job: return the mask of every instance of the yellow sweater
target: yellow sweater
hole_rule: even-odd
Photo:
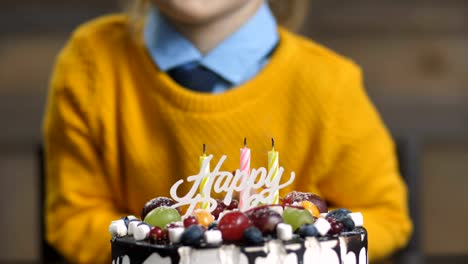
[[[360,69],[350,61],[315,43],[280,29],[280,43],[268,64],[255,78],[240,86],[221,94],[201,94],[181,87],[155,66],[143,45],[134,39],[128,29],[128,19],[123,16],[108,16],[83,25],[74,34],[59,56],[51,82],[48,104],[44,124],[44,133],[47,157],[47,182],[46,221],[48,241],[73,262],[101,262],[110,260],[110,236],[107,228],[111,221],[129,214],[139,215],[145,201],[157,196],[169,196],[169,187],[178,180],[197,173],[203,144],[207,145],[208,153],[213,154],[215,163],[224,153],[228,156],[222,170],[232,171],[239,167],[239,152],[245,136],[252,151],[252,168],[265,167],[267,163],[267,151],[271,149],[270,138],[274,138],[280,155],[280,165],[285,168],[285,176],[295,170],[297,178],[294,183],[282,191],[281,196],[292,190],[312,192],[322,196],[332,207],[343,207],[363,213],[370,238],[369,245],[371,259],[380,258],[405,245],[411,232],[411,224],[407,210],[405,186],[398,172],[393,143],[385,127],[363,90]]]

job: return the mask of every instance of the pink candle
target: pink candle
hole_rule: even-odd
[[[250,158],[251,160],[250,150],[247,146],[246,142],[246,138],[244,138],[244,146],[240,151],[240,171],[244,173],[244,177],[248,177],[247,178],[243,180],[247,180],[250,174]],[[250,189],[248,185],[244,190],[240,192],[239,197],[239,207],[241,211],[244,211],[248,205],[247,206],[246,201],[250,195]]]

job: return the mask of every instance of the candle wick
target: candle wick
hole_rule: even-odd
[[[274,139],[273,138],[271,139],[272,143],[272,147],[274,150],[275,144]]]
[[[206,154],[206,146],[207,145],[203,144],[203,154]]]
[[[244,147],[248,146],[247,145],[247,140],[245,136],[244,141]]]

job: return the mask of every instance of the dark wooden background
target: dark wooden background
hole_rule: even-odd
[[[398,137],[407,137],[417,141],[421,152],[421,176],[419,205],[422,213],[420,234],[424,252],[431,255],[449,254],[468,255],[468,248],[466,227],[468,211],[468,2],[463,0],[356,0],[352,1],[334,0],[313,0],[307,21],[300,32],[353,59],[363,67],[367,90],[393,134]],[[48,80],[55,56],[68,37],[72,29],[84,21],[99,15],[120,10],[117,1],[65,0],[3,0],[0,9],[0,201],[2,236],[0,251],[0,260],[20,260],[31,261],[39,259],[39,198],[36,156],[36,147],[40,141],[40,127],[46,94]]]

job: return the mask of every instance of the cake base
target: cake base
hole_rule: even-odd
[[[240,246],[224,244],[220,246],[211,246],[203,244],[197,248],[180,245],[163,245],[153,244],[146,241],[135,241],[132,236],[111,239],[113,264],[142,263],[146,264],[157,263],[171,264],[182,263],[186,264],[229,263],[250,264],[273,263],[331,263],[364,264],[368,263],[368,245],[367,232],[364,228],[360,227],[348,232],[343,232],[338,236],[312,237],[304,239],[296,238],[290,241],[283,241],[275,239],[258,246]]]

